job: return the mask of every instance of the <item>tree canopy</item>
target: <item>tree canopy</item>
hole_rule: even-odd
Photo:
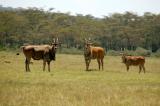
[[[53,8],[46,11],[42,9],[34,8],[25,9],[21,8],[7,8],[0,5],[0,46],[9,47],[19,47],[25,43],[38,44],[50,43],[53,37],[58,37],[64,46],[69,47],[67,48],[73,47],[81,49],[84,43],[84,38],[91,38],[96,45],[102,45],[105,49],[110,50],[124,50],[122,49],[134,50],[138,47],[141,47],[150,50],[154,52],[160,48],[160,14],[155,14],[148,12],[144,13],[144,15],[140,16],[135,13],[129,12],[121,13],[114,13],[109,15],[102,18],[97,18],[91,15],[86,15],[78,14],[75,16],[71,15],[68,13],[53,12]]]

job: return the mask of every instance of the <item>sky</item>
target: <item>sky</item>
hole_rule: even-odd
[[[106,16],[113,13],[123,13],[127,11],[135,13],[139,15],[143,15],[144,12],[151,12],[157,14],[159,14],[160,12],[160,0],[0,0],[0,5],[4,6],[5,7],[15,7],[13,8],[21,7],[26,8],[31,7],[44,8],[42,9],[47,10],[50,8],[54,8],[54,10],[52,11],[59,12],[68,13],[68,12],[72,15],[81,14],[85,15],[89,14],[95,17],[101,17]]]

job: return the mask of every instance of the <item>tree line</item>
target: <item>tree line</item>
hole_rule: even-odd
[[[0,6],[0,47],[5,47],[16,48],[27,43],[32,44],[42,44],[47,43],[47,44],[52,42],[52,38],[58,37],[64,47],[70,48],[74,48],[83,49],[84,42],[84,38],[91,38],[95,45],[100,45],[107,50],[122,50],[126,49],[131,50],[136,50],[137,47],[141,47],[151,51],[156,52],[160,47],[160,14],[156,14],[147,12],[140,16],[135,13],[131,12],[119,13],[114,13],[109,15],[102,18],[98,18],[91,15],[86,15],[78,14],[74,16],[69,13],[54,12],[54,8],[50,8],[47,12],[42,9],[36,8],[27,8],[29,9],[5,7]]]

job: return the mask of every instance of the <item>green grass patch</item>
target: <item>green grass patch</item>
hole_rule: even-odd
[[[56,61],[51,61],[51,72],[47,72],[47,66],[45,72],[42,71],[42,61],[33,61],[33,64],[30,64],[31,72],[25,72],[24,65],[24,61],[25,59],[23,54],[18,56],[13,52],[5,52],[1,51],[0,56],[0,106],[156,106],[160,105],[160,59],[152,57],[147,57],[145,67],[146,65],[146,74],[143,73],[139,74],[138,71],[139,67],[131,67],[127,73],[125,65],[121,63],[121,57],[117,56],[105,56],[104,63],[104,71],[98,71],[97,61],[93,60],[90,65],[90,69],[93,71],[85,71],[85,64],[83,55],[77,55],[57,54]]]

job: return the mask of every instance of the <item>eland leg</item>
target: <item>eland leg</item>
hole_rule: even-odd
[[[85,60],[86,64],[86,71],[90,70],[89,69],[89,65],[91,60]]]
[[[127,65],[126,64],[127,72],[129,71],[129,66]]]
[[[28,72],[29,71],[30,73],[30,69],[29,66],[31,58],[30,60],[30,58],[26,58],[25,64],[26,72]]]
[[[97,59],[99,69],[100,71],[100,61],[101,60]]]
[[[143,65],[142,67],[145,74],[145,66]]]
[[[45,71],[46,62],[47,61],[43,60],[43,71]]]
[[[102,71],[103,69],[103,59],[101,59]]]
[[[50,61],[47,62],[48,66],[48,70],[50,73]]]
[[[27,73],[28,70],[28,66],[27,57],[25,61],[25,67]]]

